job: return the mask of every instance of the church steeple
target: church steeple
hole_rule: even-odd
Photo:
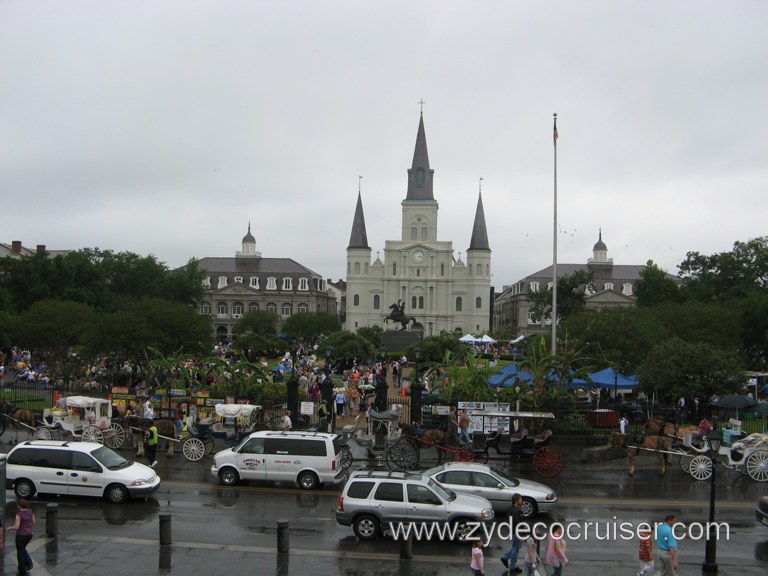
[[[368,243],[361,196],[361,192],[359,192],[358,197],[357,204],[354,216],[351,234],[348,249],[363,248],[370,249]]]
[[[433,178],[434,170],[430,169],[423,117],[421,113],[411,170],[408,170],[408,186],[406,200],[434,200],[433,191]]]
[[[479,192],[478,200],[469,250],[481,250],[490,251],[488,239],[482,199],[482,194]]]

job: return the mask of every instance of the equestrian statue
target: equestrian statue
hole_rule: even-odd
[[[407,329],[410,322],[416,323],[416,318],[405,313],[404,303],[401,299],[397,303],[390,304],[389,308],[391,311],[384,319],[387,325],[390,319],[401,324],[401,331]]]

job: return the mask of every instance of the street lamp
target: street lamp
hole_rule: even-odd
[[[422,355],[421,347],[417,345],[414,349],[414,354],[416,361],[414,368],[414,374],[413,381],[411,385],[410,406],[411,424],[417,424],[421,422],[421,414],[422,408],[421,404],[422,398],[422,385],[419,374],[420,362]]]
[[[388,350],[385,346],[381,345],[379,351],[381,358],[381,379],[385,384],[387,381],[387,363],[386,361]]]
[[[709,455],[711,459],[710,494],[709,521],[708,532],[705,550],[705,559],[702,565],[702,573],[718,573],[718,566],[716,560],[716,548],[717,542],[715,536],[717,531],[714,525],[715,521],[716,481],[716,467],[718,459],[718,453],[722,440],[722,435],[716,428],[708,434],[709,451]]]

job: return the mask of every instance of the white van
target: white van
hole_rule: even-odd
[[[251,434],[233,448],[224,450],[215,455],[211,472],[223,485],[233,485],[242,480],[290,481],[298,483],[301,488],[313,489],[324,483],[339,480],[345,476],[341,463],[339,438],[336,434],[292,431],[288,432],[274,431],[259,431]]]
[[[115,504],[120,504],[131,498],[147,498],[159,488],[161,480],[154,470],[145,465],[127,460],[109,448],[98,443],[61,441],[32,440],[18,444],[8,453],[6,471],[6,489],[13,489],[17,497],[28,499],[36,493],[103,497]]]

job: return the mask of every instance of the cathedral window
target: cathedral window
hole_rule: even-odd
[[[457,297],[456,300],[456,312],[461,312],[463,307],[462,300],[462,298],[461,297]]]
[[[446,264],[442,263],[440,265],[440,276],[443,277],[445,276],[445,265]]]
[[[276,279],[275,277],[268,277],[267,280],[267,285],[266,289],[269,290],[277,290]]]
[[[364,264],[364,273],[367,274],[368,274],[369,264],[370,263],[366,262]]]
[[[249,311],[249,312],[254,311],[258,311],[260,308],[260,306],[258,302],[251,302],[248,307]]]
[[[306,303],[302,303],[297,306],[297,312],[300,313],[308,313],[309,311],[309,307]]]
[[[416,271],[416,276],[419,277],[420,277],[420,274],[421,270],[417,268]]]
[[[392,268],[392,272],[393,276],[397,275],[397,264],[395,263],[393,263]]]
[[[412,309],[416,309],[417,307],[417,298],[416,296],[412,296],[411,307]]]
[[[202,302],[201,305],[200,309],[200,313],[203,315],[210,315],[211,313],[211,306],[210,302]]]
[[[275,303],[271,302],[266,304],[266,311],[270,313],[276,314],[277,312],[277,306]]]
[[[282,290],[292,290],[292,278],[288,277],[284,277],[283,280],[282,286]]]
[[[418,301],[418,307],[419,309],[423,309],[424,307],[424,298],[423,296],[419,296]]]
[[[249,286],[253,288],[258,289],[260,288],[259,283],[259,277],[257,276],[251,276],[250,279]]]
[[[282,316],[285,317],[291,316],[292,312],[292,305],[289,303],[284,303],[282,306],[281,313],[282,311]]]
[[[220,276],[219,279],[218,283],[218,287],[219,289],[223,288],[227,286],[227,277],[225,276]]]
[[[354,267],[354,272],[355,274],[359,274],[360,272],[360,264],[359,262],[355,262]]]
[[[490,267],[487,263],[486,266],[486,276],[490,276]]]
[[[427,241],[428,239],[428,229],[426,226],[422,226],[421,229],[421,240],[423,241]]]
[[[373,300],[373,307],[375,310],[379,310],[380,308],[380,296],[378,295],[374,295]]]
[[[355,294],[353,298],[353,305],[355,306],[359,306],[360,298],[359,300],[359,295]]]
[[[475,304],[477,309],[481,309],[482,307],[482,298],[477,296]]]
[[[226,315],[228,311],[228,306],[226,302],[219,302],[217,305],[217,314],[222,315]]]
[[[413,225],[410,229],[410,232],[411,240],[414,241],[418,240],[418,234],[417,227]]]
[[[477,264],[476,267],[476,275],[478,276],[482,276],[482,266],[481,264]]]
[[[298,290],[303,291],[309,290],[308,289],[308,279],[306,278],[299,278]]]
[[[232,306],[232,313],[235,315],[242,315],[244,312],[244,306],[242,302],[234,302]]]
[[[633,294],[633,288],[631,283],[628,282],[623,284],[623,286],[622,293],[627,296],[632,296]]]

